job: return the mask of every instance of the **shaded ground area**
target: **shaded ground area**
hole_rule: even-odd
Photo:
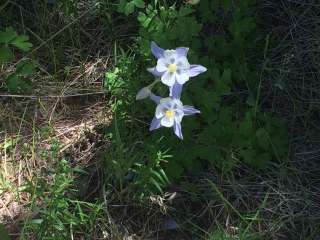
[[[317,239],[320,235],[319,230],[320,204],[315,199],[319,198],[320,181],[319,138],[318,130],[319,114],[319,55],[318,18],[320,11],[319,1],[281,1],[265,0],[261,4],[262,23],[267,31],[271,33],[270,50],[267,55],[265,63],[263,85],[264,105],[287,120],[289,128],[291,147],[291,155],[288,169],[291,173],[287,179],[283,179],[278,183],[285,183],[278,185],[278,192],[283,200],[278,203],[278,210],[287,226],[291,238],[296,239],[298,235],[304,238]]]

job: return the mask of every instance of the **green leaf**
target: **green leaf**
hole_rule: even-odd
[[[145,6],[145,4],[143,0],[134,0],[134,3],[137,8],[144,8]]]
[[[232,4],[232,0],[224,0],[223,2],[222,0],[222,5],[223,9],[227,11],[228,10],[232,7],[233,3]]]
[[[150,170],[153,175],[160,181],[162,185],[166,185],[166,182],[161,175],[157,172],[151,169],[152,170]]]
[[[33,224],[39,225],[43,223],[43,219],[32,219],[31,222]]]
[[[5,31],[0,31],[0,43],[4,43],[7,44],[11,41],[18,36],[16,32],[14,31],[12,27],[8,27],[10,28],[6,28]]]
[[[3,147],[3,149],[7,149],[11,147],[15,146],[18,141],[18,139],[8,139],[8,140],[4,142]]]
[[[7,77],[6,82],[7,89],[11,92],[29,92],[31,89],[31,82],[21,77],[17,74],[12,74]]]
[[[127,3],[127,1],[125,0],[120,0],[118,7],[118,11],[123,13],[126,5]]]
[[[0,232],[1,240],[10,240],[9,234],[8,233],[3,224],[0,224]]]
[[[127,15],[127,16],[134,12],[135,7],[135,3],[136,2],[132,1],[128,3],[127,3],[124,10],[125,15]]]
[[[199,145],[193,149],[193,153],[195,158],[200,158],[204,160],[208,160],[212,162],[217,160],[217,153],[216,149],[211,146],[207,146]]]
[[[221,80],[226,83],[231,83],[231,70],[230,68],[226,68],[225,70],[224,68],[224,71],[222,75]]]
[[[19,84],[19,78],[16,74],[12,74],[8,76],[6,82],[7,87],[10,92],[16,92],[18,90]]]
[[[171,31],[167,33],[167,38],[174,40],[179,39],[179,41],[190,41],[196,36],[198,36],[202,28],[202,24],[197,22],[197,20],[193,17],[179,17],[176,21],[172,27]]]
[[[246,103],[251,107],[255,106],[256,102],[255,98],[251,93],[247,98],[247,99]]]
[[[182,166],[180,165],[182,164],[180,164],[175,161],[169,161],[167,165],[165,170],[166,174],[167,175],[169,179],[178,179],[180,177],[184,170]]]
[[[189,7],[181,7],[178,14],[179,14],[179,17],[184,17],[188,15],[189,15],[195,11],[191,8]]]
[[[251,115],[248,111],[245,116],[239,124],[239,128],[238,133],[240,136],[241,137],[247,138],[249,137],[251,138],[254,133],[254,129],[253,122],[251,116]]]
[[[249,18],[245,18],[237,20],[230,24],[229,29],[229,30],[233,36],[237,41],[239,41],[243,38],[250,34],[253,30],[254,31],[256,26],[254,18],[248,17]]]
[[[200,15],[204,22],[214,22],[217,14],[215,14],[216,9],[218,9],[218,1],[205,1],[201,0],[199,6],[199,11]]]
[[[9,50],[11,49],[5,46],[4,46],[0,48],[0,62],[8,62],[13,60],[14,56],[11,50]]]
[[[18,36],[10,42],[13,45],[23,51],[29,51],[33,45],[29,42],[28,43],[29,37],[26,35],[20,35]]]
[[[248,149],[244,149],[240,150],[240,154],[245,162],[249,164],[253,164],[252,165],[256,162],[255,156],[256,158],[256,152],[255,150],[251,148],[246,148]]]
[[[256,159],[253,163],[254,166],[259,167],[261,168],[266,166],[268,162],[269,162],[273,159],[272,158],[271,154],[267,153],[261,153],[263,154],[258,154],[256,157]]]
[[[145,13],[141,12],[139,12],[138,19],[138,20],[143,27],[146,28],[147,28],[152,20],[153,16],[149,17],[151,16],[148,17]],[[148,48],[149,46],[149,41],[148,43]]]
[[[170,181],[167,176],[164,170],[162,169],[160,169],[159,172],[162,176],[164,180],[165,180],[167,184],[170,184]]]
[[[268,151],[270,147],[269,138],[268,134],[264,128],[260,128],[256,131],[256,135],[255,133],[257,140],[257,142],[259,146],[260,147],[264,150]]]
[[[231,90],[230,84],[231,82],[231,69],[229,68],[225,68],[223,72],[221,77],[219,79],[219,73],[218,69],[214,69],[213,75],[214,73],[215,77],[215,89],[218,95],[221,95],[219,96],[229,93]]]
[[[160,193],[163,193],[162,187],[160,185],[155,179],[151,177],[150,180],[154,186],[158,189]]]
[[[27,76],[33,74],[35,71],[35,66],[31,61],[27,60],[26,61],[22,61],[17,64],[17,66],[16,73],[21,75],[23,76]]]

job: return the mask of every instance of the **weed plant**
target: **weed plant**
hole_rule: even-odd
[[[34,216],[25,219],[23,230],[19,239],[30,239],[29,236],[32,236],[36,239],[48,239],[56,240],[73,239],[78,236],[84,236],[89,237],[92,233],[96,234],[95,229],[95,225],[99,223],[101,218],[103,218],[104,210],[102,203],[93,203],[82,201],[78,199],[78,191],[76,185],[75,177],[81,173],[86,173],[82,170],[71,167],[69,162],[62,158],[52,170],[44,170],[41,174],[36,176],[25,184],[23,192],[28,194],[31,200],[28,207]],[[53,143],[48,151],[44,152],[43,157],[58,159],[59,144]]]

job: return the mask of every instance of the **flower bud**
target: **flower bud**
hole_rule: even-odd
[[[149,87],[145,87],[143,88],[138,92],[136,96],[136,100],[140,100],[150,97],[151,93],[151,91]]]
[[[199,3],[201,1],[199,0],[187,0],[186,3],[193,5],[195,5]]]

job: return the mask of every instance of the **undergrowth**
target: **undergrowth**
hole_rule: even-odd
[[[108,72],[106,76],[106,85],[109,89],[115,81],[120,87],[114,88],[111,92],[117,99],[115,108],[117,115],[118,124],[126,124],[119,128],[119,133],[129,146],[134,142],[142,141],[144,149],[155,144],[164,149],[168,149],[172,157],[168,162],[163,164],[166,173],[170,179],[178,179],[183,173],[199,171],[205,166],[212,165],[218,167],[224,171],[230,171],[242,162],[262,170],[267,168],[270,162],[286,163],[287,158],[288,144],[286,126],[280,119],[260,110],[259,95],[261,80],[262,65],[264,53],[268,47],[268,37],[259,35],[256,28],[254,12],[255,6],[255,1],[240,1],[242,3],[201,1],[195,8],[188,5],[172,5],[150,4],[138,12],[138,20],[140,24],[139,35],[133,57],[127,52],[123,61],[117,63],[114,72]],[[149,85],[153,78],[145,73],[146,66],[152,66],[150,56],[150,43],[153,40],[168,49],[178,46],[190,46],[189,57],[191,62],[198,62],[207,67],[208,72],[187,84],[187,89],[182,96],[183,102],[197,107],[202,112],[197,119],[184,121],[185,139],[181,142],[170,136],[166,130],[161,129],[155,134],[146,133],[148,128],[144,123],[149,121],[147,117],[152,112],[151,104],[145,103],[136,103],[134,97],[139,84]],[[147,163],[153,160],[147,156],[139,160]],[[162,96],[165,90],[160,87],[157,90]],[[139,133],[130,130],[139,128]]]
[[[4,15],[0,28],[0,46],[1,82],[0,89],[6,96],[28,98],[27,94],[38,101],[32,124],[26,120],[28,101],[21,118],[18,134],[10,138],[5,131],[5,141],[1,144],[2,168],[6,168],[7,159],[19,168],[19,182],[16,187],[6,171],[0,172],[0,194],[10,193],[17,202],[26,199],[24,220],[18,222],[19,234],[10,234],[20,239],[192,239],[224,240],[247,239],[275,239],[288,231],[288,226],[297,224],[288,216],[297,209],[278,217],[277,212],[288,200],[281,193],[278,201],[273,194],[299,174],[290,164],[289,140],[288,131],[285,121],[263,107],[266,101],[263,89],[268,53],[277,44],[271,34],[264,32],[259,25],[258,0],[182,1],[106,0],[88,1],[52,0],[31,3],[10,1],[0,5],[0,13]],[[57,101],[51,111],[36,97],[52,86],[61,88],[57,92],[64,94],[74,86],[79,78],[71,79],[73,65],[98,58],[102,53],[109,60],[108,69],[100,74],[103,79],[103,91],[110,104],[112,124],[94,127],[100,137],[97,141],[87,136],[93,161],[78,167],[72,156],[65,156],[62,150],[66,147],[60,144],[51,128],[55,109],[65,104]],[[154,108],[153,103],[136,101],[136,94],[142,86],[147,86],[155,80],[145,69],[156,64],[149,49],[152,40],[164,49],[173,49],[180,46],[189,47],[188,59],[206,67],[209,71],[188,82],[181,98],[184,103],[194,106],[202,111],[197,117],[183,121],[184,140],[180,141],[172,135],[171,130],[161,128],[154,132],[148,131]],[[44,126],[38,127],[38,114],[41,110],[49,116]],[[168,95],[167,89],[159,84],[152,88],[156,94],[162,96]],[[315,224],[300,235],[316,236]],[[30,134],[25,138],[21,137],[21,128],[25,122]],[[8,238],[6,231],[0,223],[0,234]],[[34,24],[33,18],[37,19],[42,24]],[[77,152],[88,151],[80,146]],[[35,169],[30,171],[29,159]],[[94,68],[85,68],[83,72],[89,72]],[[21,18],[14,14],[18,9]],[[35,164],[36,157],[40,159],[39,164]],[[20,175],[25,170],[28,177]],[[31,134],[33,143],[28,143]],[[43,135],[47,139],[41,142]]]

